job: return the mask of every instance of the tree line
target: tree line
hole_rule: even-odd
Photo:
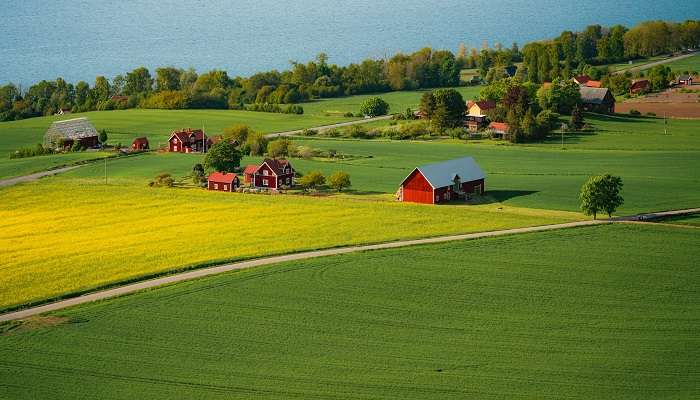
[[[343,66],[328,63],[327,56],[322,53],[306,64],[293,62],[290,69],[281,72],[276,70],[258,73],[246,78],[238,77],[231,78],[225,70],[214,70],[199,74],[192,68],[161,67],[152,72],[143,66],[109,80],[99,75],[91,85],[83,80],[74,85],[61,78],[51,81],[44,80],[24,90],[12,83],[0,87],[0,120],[5,121],[54,114],[63,110],[75,112],[134,108],[177,109],[209,108],[218,109],[241,109],[270,112],[303,113],[302,107],[277,107],[281,104],[296,104],[316,98],[325,98],[367,93],[458,85],[461,66],[450,51],[425,48],[410,54],[399,53],[388,59],[367,59],[358,64]]]

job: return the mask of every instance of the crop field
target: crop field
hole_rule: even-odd
[[[0,326],[0,386],[4,398],[74,398],[325,399],[510,399],[695,398],[699,387],[700,331],[700,276],[694,267],[700,255],[697,230],[620,224],[346,255],[284,264],[226,274],[69,309],[25,324]]]
[[[521,209],[496,205],[437,207],[371,200],[235,194],[192,189],[169,189],[149,188],[145,185],[98,185],[92,180],[51,178],[0,190],[0,246],[3,250],[0,268],[0,309],[92,289],[114,283],[165,272],[261,256],[340,246],[458,233],[474,232],[569,221],[579,219],[580,215],[564,212]]]

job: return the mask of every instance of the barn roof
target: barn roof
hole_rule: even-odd
[[[254,165],[250,164],[252,165],[247,165],[244,170],[244,174],[252,174],[256,172],[258,170],[259,166],[258,165]]]
[[[601,88],[581,87],[580,90],[581,98],[583,103],[592,104],[603,104],[606,96],[609,92],[609,88]]]
[[[683,81],[691,80],[694,78],[690,75],[686,75],[688,74],[679,76],[678,80]]]
[[[492,122],[489,124],[489,128],[491,128],[498,132],[507,133],[509,129],[509,125],[507,123],[497,122]]]
[[[237,177],[238,176],[234,173],[218,172],[213,172],[215,173],[210,174],[208,178],[208,182],[209,181],[221,183],[232,183]]]
[[[87,118],[81,117],[83,118],[78,118],[53,122],[47,131],[44,137],[56,136],[65,139],[77,139],[98,136],[98,133],[94,127]]]
[[[453,185],[455,177],[458,176],[462,182],[466,182],[473,181],[485,178],[485,174],[477,164],[472,157],[465,157],[422,166],[416,168],[425,178],[429,182],[433,188],[438,188]]]
[[[288,160],[284,159],[272,159],[266,158],[260,166],[261,167],[265,164],[269,165],[277,175],[284,175],[284,168],[289,165],[292,170],[294,170]]]

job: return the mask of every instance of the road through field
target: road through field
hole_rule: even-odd
[[[330,129],[343,127],[355,125],[364,124],[376,121],[391,119],[394,116],[390,115],[381,116],[345,122],[309,128],[308,129],[319,131],[324,131]],[[264,136],[270,138],[274,138],[284,136],[292,136],[301,134],[305,129],[299,129],[299,130],[271,133]]]
[[[632,72],[649,69],[658,65],[661,65],[680,60],[688,58],[694,56],[698,54],[697,52],[690,52],[692,53],[683,54],[678,56],[672,57],[665,59],[644,64],[622,69],[614,72],[614,74],[619,74],[627,72],[627,71]]]
[[[129,294],[143,290],[232,271],[290,261],[300,260],[358,252],[446,242],[545,231],[612,223],[618,221],[640,221],[700,212],[700,207],[695,209],[675,210],[622,217],[611,220],[592,220],[492,231],[458,235],[453,235],[411,240],[391,242],[369,245],[343,247],[255,259],[214,267],[195,270],[131,284],[43,305],[7,313],[0,315],[0,322],[21,319],[86,303]]]
[[[60,173],[69,171],[80,167],[87,164],[80,164],[44,171],[22,176],[1,180],[0,181],[0,187],[9,186],[24,182],[32,181],[43,177],[55,175]]]

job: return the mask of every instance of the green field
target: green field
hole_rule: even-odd
[[[664,65],[670,67],[674,71],[700,71],[700,54],[697,54],[690,57],[683,59],[675,61],[670,62]]]
[[[0,267],[0,310],[63,296],[76,294],[117,283],[185,269],[221,264],[235,260],[356,244],[363,244],[450,234],[476,232],[571,221],[582,218],[579,214],[551,211],[522,209],[492,204],[468,206],[437,207],[357,198],[237,194],[183,188],[175,189],[148,188],[145,182],[116,182],[106,185],[98,181],[59,177],[0,190],[0,246],[3,250]]]
[[[153,148],[166,144],[171,131],[182,128],[203,128],[211,135],[220,134],[224,128],[237,124],[246,124],[259,131],[267,133],[286,131],[325,125],[357,119],[342,116],[347,112],[358,113],[361,102],[371,95],[355,96],[315,101],[303,104],[305,115],[294,115],[228,110],[147,110],[137,109],[118,111],[92,112],[60,116],[33,118],[26,120],[0,123],[0,179],[35,172],[81,160],[100,158],[99,154],[90,152],[77,154],[47,156],[16,160],[7,159],[7,155],[19,148],[35,145],[42,142],[44,133],[53,121],[82,117],[87,117],[98,130],[107,129],[109,136],[109,143],[128,146],[134,138],[147,135]],[[404,112],[407,107],[417,107],[423,91],[406,91],[376,94],[389,102],[392,112]],[[467,99],[478,95],[479,87],[457,88]]]
[[[661,222],[665,223],[674,224],[694,226],[700,227],[700,214],[694,214],[690,215],[686,215],[668,218],[661,220]]]
[[[700,252],[696,230],[648,225],[610,225],[322,258],[221,275],[66,310],[23,326],[5,325],[0,340],[0,387],[5,399],[49,398],[56,399],[97,398],[299,399],[563,399],[695,399],[700,382],[700,277],[695,268]]]

